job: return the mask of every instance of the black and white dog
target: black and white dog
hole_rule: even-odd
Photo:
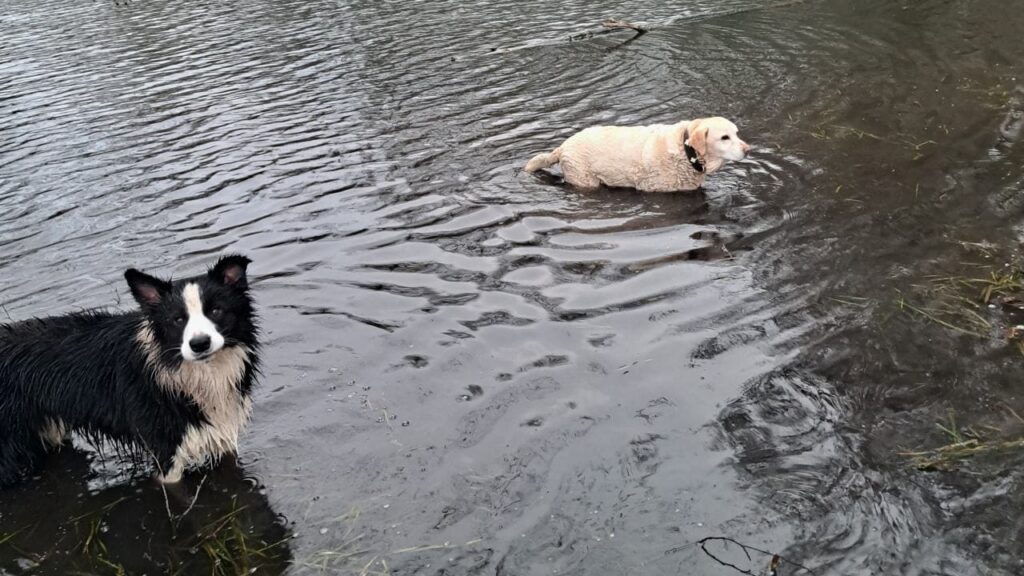
[[[124,313],[90,311],[0,325],[0,486],[17,482],[38,467],[47,451],[61,446],[73,431],[97,442],[113,442],[116,446],[153,457],[162,482],[179,482],[185,470],[214,462],[221,456],[236,451],[239,434],[251,415],[251,391],[258,373],[258,328],[246,277],[248,257],[235,255],[222,257],[205,275],[168,282],[129,268],[124,275],[141,310]]]

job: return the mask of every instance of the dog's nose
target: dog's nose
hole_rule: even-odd
[[[745,154],[749,153],[750,149],[750,145],[744,142],[741,145],[741,149],[744,154]]]
[[[189,340],[189,346],[194,353],[203,353],[209,350],[211,345],[211,340],[210,336],[203,334],[194,337]]]

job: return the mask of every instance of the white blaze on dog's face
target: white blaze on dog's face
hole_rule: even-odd
[[[134,269],[126,270],[125,276],[133,295],[139,304],[144,319],[139,338],[159,360],[167,362],[174,369],[179,359],[189,362],[199,362],[221,358],[221,349],[240,347],[252,349],[256,346],[257,327],[246,275],[249,259],[239,255],[224,256],[207,274],[174,282],[157,278]]]
[[[699,126],[699,130],[706,130],[705,143],[707,150],[706,154],[709,159],[716,158],[733,161],[744,160],[751,147],[739,137],[736,125],[727,119],[719,117],[701,119]]]
[[[189,282],[183,289],[182,294],[186,307],[188,318],[182,335],[181,354],[186,361],[204,360],[224,347],[225,340],[218,330],[215,324],[204,314],[201,289],[197,283]]]

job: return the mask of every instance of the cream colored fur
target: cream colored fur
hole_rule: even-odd
[[[669,125],[662,124],[632,127],[612,126],[599,126],[588,128],[572,136],[551,152],[536,155],[527,163],[525,170],[530,173],[559,163],[567,183],[580,188],[594,188],[602,186],[635,188],[642,191],[661,192],[694,190],[702,185],[706,175],[715,172],[728,160],[742,160],[751,148],[738,137],[736,125],[724,118],[713,117],[684,121]],[[696,171],[687,159],[683,139],[688,134],[691,145],[705,166],[704,173]]]
[[[200,362],[182,362],[177,369],[168,369],[158,364],[159,348],[147,324],[140,330],[138,339],[149,358],[149,363],[159,384],[169,390],[181,393],[192,399],[206,415],[210,423],[197,426],[190,426],[176,452],[171,469],[162,472],[159,480],[169,483],[179,482],[185,470],[214,462],[224,455],[237,451],[239,435],[249,420],[252,409],[251,401],[241,395],[235,384],[243,378],[251,350],[243,346],[226,347],[213,354],[208,360]]]
[[[51,448],[59,448],[68,437],[69,432],[64,422],[60,419],[56,419],[48,418],[43,428],[39,431],[39,435],[44,444]]]

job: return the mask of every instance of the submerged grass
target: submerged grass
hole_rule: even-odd
[[[931,450],[912,452],[901,452],[900,456],[909,457],[916,468],[923,470],[950,470],[956,468],[964,460],[975,456],[1017,450],[1024,448],[1024,438],[1014,440],[988,441],[972,439],[957,443],[948,444]]]
[[[209,564],[209,575],[214,576],[239,576],[257,573],[264,567],[277,562],[282,547],[286,545],[287,538],[280,541],[267,543],[251,535],[242,520],[241,515],[248,506],[239,506],[237,500],[233,498],[231,510],[208,524],[197,532],[195,546],[204,553]]]
[[[328,522],[343,524],[345,529],[341,537],[341,542],[333,548],[319,551],[306,560],[296,563],[300,566],[316,570],[321,573],[346,568],[352,569],[356,561],[370,554],[370,550],[360,546],[364,533],[356,533],[356,527],[361,515],[359,508],[353,508],[347,513]],[[373,560],[364,566],[360,574],[372,574],[368,571]]]
[[[937,142],[931,139],[919,140],[910,135],[904,133],[886,134],[882,135],[869,132],[855,127],[824,121],[818,123],[814,129],[807,132],[817,140],[827,141],[851,135],[859,139],[870,139],[905,149],[911,155],[911,159],[915,161],[925,156],[924,150],[928,147],[938,146]]]
[[[991,328],[991,324],[971,309],[952,306],[947,302],[937,306],[925,307],[920,307],[910,304],[901,293],[896,303],[901,311],[906,311],[949,329],[961,333],[983,338],[985,337],[984,331]]]
[[[916,296],[913,302],[900,291],[896,303],[901,312],[958,333],[985,339],[1003,339],[1024,355],[1024,326],[1016,325],[1011,320],[1013,312],[1024,310],[1024,268],[1008,265],[977,277],[932,277],[925,285],[914,285]],[[914,466],[923,470],[949,470],[976,456],[1015,451],[1024,449],[1024,437],[1014,437],[993,426],[960,427],[951,412],[946,421],[936,423],[937,428],[945,435],[947,443],[934,449],[900,452],[901,456],[909,458]],[[1023,425],[1024,421],[1014,410],[1006,407],[1013,418]],[[970,247],[988,251],[988,246],[975,244]]]
[[[980,430],[973,427],[961,428],[957,426],[952,411],[948,417],[948,421],[936,423],[937,428],[945,434],[950,442],[946,444],[930,450],[900,452],[899,455],[908,458],[917,469],[930,471],[955,469],[965,460],[978,456],[995,454],[1024,449],[1024,438],[1006,438],[1000,429],[990,426],[983,426]],[[1010,414],[1024,425],[1024,419],[1010,408],[1006,408]]]
[[[312,570],[317,573],[346,574],[353,576],[388,576],[392,573],[388,560],[395,556],[439,550],[450,550],[468,547],[480,543],[481,539],[470,540],[464,543],[445,542],[440,544],[428,544],[408,547],[387,551],[375,551],[361,545],[365,534],[355,529],[362,515],[358,508],[353,508],[349,512],[326,523],[331,524],[339,523],[344,524],[345,528],[341,536],[339,544],[332,548],[318,551],[305,560],[296,562],[297,566]]]
[[[88,571],[78,572],[80,574],[92,574],[96,573],[109,574],[115,576],[124,576],[128,573],[123,566],[110,558],[110,552],[104,540],[104,527],[106,515],[112,510],[127,500],[129,497],[121,497],[95,510],[69,519],[64,523],[77,533],[82,534],[80,543],[76,546],[81,558],[85,561]]]
[[[252,535],[246,526],[243,513],[248,507],[238,504],[237,499],[232,499],[230,509],[225,513],[202,525],[189,537],[168,549],[168,574],[208,574],[212,576],[238,576],[262,573],[266,567],[281,565],[281,559],[287,555],[283,549],[286,545],[287,539],[276,542],[268,543]],[[79,553],[81,570],[67,572],[71,574],[109,574],[115,576],[123,576],[128,573],[124,567],[114,559],[105,539],[105,524],[107,514],[128,497],[122,497],[94,511],[71,518],[65,523],[81,540],[75,547]],[[183,563],[175,559],[177,548],[186,552]],[[0,544],[12,539],[17,533],[0,536]]]
[[[1000,306],[1018,308],[1024,304],[1024,271],[1017,267],[1005,267],[991,272],[985,277],[931,277],[926,285],[912,285],[921,296],[912,301],[899,290],[896,303],[899,310],[957,332],[983,338],[993,337],[996,325],[982,314],[992,308]],[[1008,326],[1003,333],[1008,339],[1016,341],[1022,331]]]
[[[21,532],[21,530],[17,530],[12,532],[0,532],[0,546],[1,546],[12,540]]]

